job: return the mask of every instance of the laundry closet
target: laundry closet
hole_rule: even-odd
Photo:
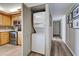
[[[49,4],[42,4],[30,7],[28,5],[30,4],[23,4],[23,12],[24,10],[23,15],[23,37],[24,35],[23,39],[24,37],[23,42],[23,55],[27,55],[31,53],[32,52],[38,53],[42,55],[50,55],[51,45],[51,38],[49,37],[50,35],[50,17],[49,8]],[[28,52],[25,52],[26,51]]]
[[[46,21],[45,17],[46,17],[45,5],[42,5],[38,6],[32,7],[32,24],[34,32],[32,34],[32,51],[35,52],[45,55],[45,32],[46,26],[45,19]]]

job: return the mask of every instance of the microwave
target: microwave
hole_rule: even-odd
[[[21,31],[21,21],[16,21],[18,20],[14,21],[13,20],[13,25],[15,28],[16,29],[18,30],[16,31]]]
[[[17,26],[15,25],[21,25],[21,22],[16,20],[17,21],[13,21],[13,25]]]

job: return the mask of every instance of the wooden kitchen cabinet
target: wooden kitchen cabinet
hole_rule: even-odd
[[[11,26],[11,17],[9,15],[1,14],[0,15],[0,25],[5,26]]]
[[[11,26],[11,20],[10,16],[4,15],[3,16],[3,21],[2,21],[4,26]]]
[[[22,21],[21,18],[21,14],[15,14],[17,15],[12,15],[12,24],[13,26],[13,22],[16,21]]]
[[[2,25],[2,14],[0,14],[0,25]]]
[[[9,42],[9,32],[1,32],[0,35],[0,45],[3,45]]]

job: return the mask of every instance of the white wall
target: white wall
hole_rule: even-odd
[[[31,44],[30,46],[31,42],[31,39],[32,35],[31,37],[32,32],[32,28],[31,17],[31,11],[27,6],[23,4],[22,8],[23,6],[23,54],[24,56],[28,55],[31,51]]]
[[[75,55],[79,56],[79,29],[75,29]]]
[[[69,28],[69,24],[66,24],[66,33],[67,31],[66,38],[66,43],[73,54],[74,55],[75,55],[79,56],[79,29],[77,29]],[[72,10],[79,4],[75,4],[71,10],[67,12],[73,11]]]
[[[62,16],[61,25],[61,31],[62,39],[65,43],[66,39],[66,16],[64,15]]]
[[[71,28],[69,28],[69,24],[66,24],[66,43],[73,54],[75,53],[75,30]]]
[[[46,28],[45,32],[46,36],[45,34],[46,38],[46,44],[45,49],[46,47],[45,52],[46,50],[46,56],[50,56],[51,49],[51,45],[52,35],[53,34],[52,31],[52,20],[50,16],[49,4],[46,4]]]
[[[73,54],[74,55],[78,55],[79,57],[79,29],[68,28],[70,27],[68,26],[70,25],[66,24],[66,33],[67,31],[66,38],[66,43],[68,46],[70,50]]]

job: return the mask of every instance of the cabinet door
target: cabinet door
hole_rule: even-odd
[[[11,26],[11,21],[10,16],[4,15],[3,16],[3,25],[6,26]]]
[[[0,25],[2,25],[2,14],[0,14]]]
[[[1,32],[0,37],[1,35],[1,45],[5,44],[9,42],[9,32]]]
[[[13,22],[16,21],[21,21],[21,15],[19,14],[15,15],[12,15],[12,24],[13,26]]]

